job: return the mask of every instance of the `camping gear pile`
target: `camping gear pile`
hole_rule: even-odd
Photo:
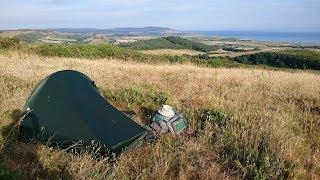
[[[184,130],[187,128],[186,122],[182,115],[182,114],[179,113],[174,111],[171,106],[167,105],[163,105],[161,109],[160,108],[152,119],[151,127],[156,131],[160,133],[165,133],[170,131],[170,132],[175,134],[179,134]]]

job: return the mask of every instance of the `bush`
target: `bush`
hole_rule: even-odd
[[[116,103],[120,103],[120,105],[124,106],[127,108],[131,109],[144,107],[145,108],[151,109],[155,109],[159,107],[160,105],[165,104],[169,101],[170,97],[167,93],[159,91],[154,90],[152,87],[146,86],[142,87],[138,86],[129,86],[124,89],[119,91],[106,90],[102,90],[103,95],[109,100]]]
[[[202,131],[205,129],[206,124],[209,124],[213,125],[218,128],[223,127],[225,127],[231,120],[231,118],[223,114],[220,110],[212,108],[213,109],[204,109],[199,111],[198,116],[197,130]]]
[[[14,50],[20,48],[21,44],[20,45],[20,40],[16,38],[0,37],[0,50],[3,49]]]
[[[45,44],[43,45],[35,46],[33,49],[36,53],[43,56],[61,57],[65,57],[86,58],[96,58],[117,57],[122,55],[120,54],[125,54],[122,50],[114,46],[104,45],[99,45],[77,44],[65,44],[61,45],[51,44]]]

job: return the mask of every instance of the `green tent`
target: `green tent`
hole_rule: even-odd
[[[70,70],[63,70],[55,73],[42,80],[33,91],[27,101],[24,107],[26,114],[23,119],[20,128],[20,139],[27,140],[34,138],[38,138],[43,143],[64,148],[72,147],[76,143],[87,146],[94,144],[99,144],[103,152],[108,151],[119,153],[125,150],[140,144],[148,132],[148,130],[142,127],[129,118],[106,101],[100,94],[92,80],[82,73]]]

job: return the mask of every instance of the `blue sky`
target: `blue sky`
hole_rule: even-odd
[[[37,28],[72,27],[108,28],[121,27],[133,27],[154,26],[169,27],[181,30],[247,30],[300,31],[320,31],[320,0],[218,0],[124,0],[2,0],[0,8],[0,29]]]

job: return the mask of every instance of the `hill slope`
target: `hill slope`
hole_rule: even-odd
[[[129,61],[55,58],[44,58],[39,56],[19,54],[13,52],[0,56],[0,103],[1,135],[0,168],[3,176],[10,177],[23,177],[33,179],[129,179],[207,179],[218,179],[237,178],[252,179],[256,178],[283,179],[299,177],[307,179],[320,177],[320,163],[315,160],[320,158],[319,130],[320,102],[320,76],[306,71],[294,72],[273,71],[260,69],[230,68],[203,68],[190,65],[148,64]],[[104,96],[117,107],[124,110],[134,110],[137,115],[136,121],[140,123],[148,122],[148,112],[156,110],[160,102],[172,105],[184,114],[188,120],[189,130],[182,136],[161,135],[159,141],[153,144],[147,144],[137,149],[122,155],[115,164],[109,164],[104,160],[95,161],[89,154],[79,155],[73,155],[57,149],[52,149],[38,143],[24,144],[17,141],[15,134],[12,130],[17,120],[17,109],[21,109],[31,91],[39,81],[51,73],[64,69],[74,69],[84,73],[94,80]]]
[[[123,47],[136,50],[144,50],[163,49],[190,49],[204,52],[208,52],[216,49],[216,47],[214,46],[208,45],[198,42],[179,37],[169,36],[171,37],[164,37],[155,39],[147,40],[142,40],[134,42],[122,44],[120,45]]]

